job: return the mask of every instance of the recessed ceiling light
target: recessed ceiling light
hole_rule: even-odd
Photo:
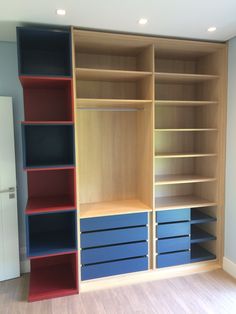
[[[66,15],[66,10],[62,9],[57,9],[56,11],[57,15],[63,16]]]
[[[145,18],[140,18],[138,22],[140,25],[143,25],[147,24],[148,20]]]
[[[216,27],[214,26],[208,28],[208,32],[212,32],[216,31]]]

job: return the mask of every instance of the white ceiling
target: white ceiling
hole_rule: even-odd
[[[236,0],[76,0],[0,0],[0,40],[11,41],[15,41],[15,26],[26,23],[73,25],[86,28],[110,30],[166,36],[210,40],[225,41],[232,37],[236,36]],[[66,16],[57,16],[55,12],[57,8],[64,8],[67,12]],[[148,24],[141,26],[137,21],[142,17],[148,18]],[[209,26],[216,26],[217,30],[213,33],[208,33],[207,30]]]

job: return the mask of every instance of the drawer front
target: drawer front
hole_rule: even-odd
[[[148,219],[147,213],[140,213],[136,214],[132,214],[118,215],[102,217],[92,218],[87,218],[81,219],[80,228],[81,226],[81,232],[112,229],[116,228],[120,228],[147,225]]]
[[[101,246],[116,244],[126,243],[130,242],[141,241],[147,240],[148,236],[148,231],[146,225],[145,227],[127,228],[116,230],[100,231],[96,232],[84,233],[81,234],[81,248],[85,248]]]
[[[146,257],[141,257],[139,258],[130,259],[119,261],[102,263],[98,264],[83,266],[81,268],[81,278],[82,280],[86,280],[103,277],[122,274],[127,273],[147,270],[148,268],[148,258]]]
[[[81,264],[89,264],[108,261],[128,258],[146,256],[148,253],[148,244],[146,241],[144,242],[118,245],[106,247],[102,247],[89,249],[85,249],[81,251]]]
[[[157,256],[157,268],[159,268],[173,266],[190,263],[190,251],[186,251],[182,252],[178,252],[165,254],[161,254]]]
[[[156,248],[158,253],[176,252],[177,251],[189,250],[190,248],[190,237],[188,236],[186,237],[179,237],[175,238],[163,239],[157,241],[157,248]]]
[[[191,213],[190,208],[184,208],[186,209],[169,210],[161,211],[157,211],[156,214],[156,222],[159,223],[164,223],[182,221],[190,221],[191,217]]]
[[[162,224],[157,226],[157,237],[158,239],[171,237],[175,237],[189,235],[190,233],[190,223],[188,222],[178,222],[180,223]]]

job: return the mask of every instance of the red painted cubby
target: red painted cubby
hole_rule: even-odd
[[[73,294],[78,293],[77,272],[77,255],[76,251],[71,253],[66,253],[58,255],[46,256],[34,258],[30,259],[31,267],[30,286],[28,300],[31,301],[35,301],[45,299],[49,299],[53,297],[59,297]]]
[[[75,192],[75,188],[74,184],[75,180],[75,172],[74,168],[63,169],[46,169],[38,171],[27,171],[28,183],[28,201],[26,209],[26,213],[29,214],[44,212],[49,212],[63,210],[63,211],[68,210],[75,209],[76,205]]]
[[[25,119],[27,121],[71,121],[71,123],[74,119],[73,114],[72,80],[71,78],[43,77],[37,77],[21,76],[20,78],[23,88],[24,97]]]

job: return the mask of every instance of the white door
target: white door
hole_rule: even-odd
[[[8,97],[0,97],[0,281],[18,277],[20,273],[19,264],[19,254],[18,231],[17,210],[16,187],[15,158],[13,122],[12,98]]]

